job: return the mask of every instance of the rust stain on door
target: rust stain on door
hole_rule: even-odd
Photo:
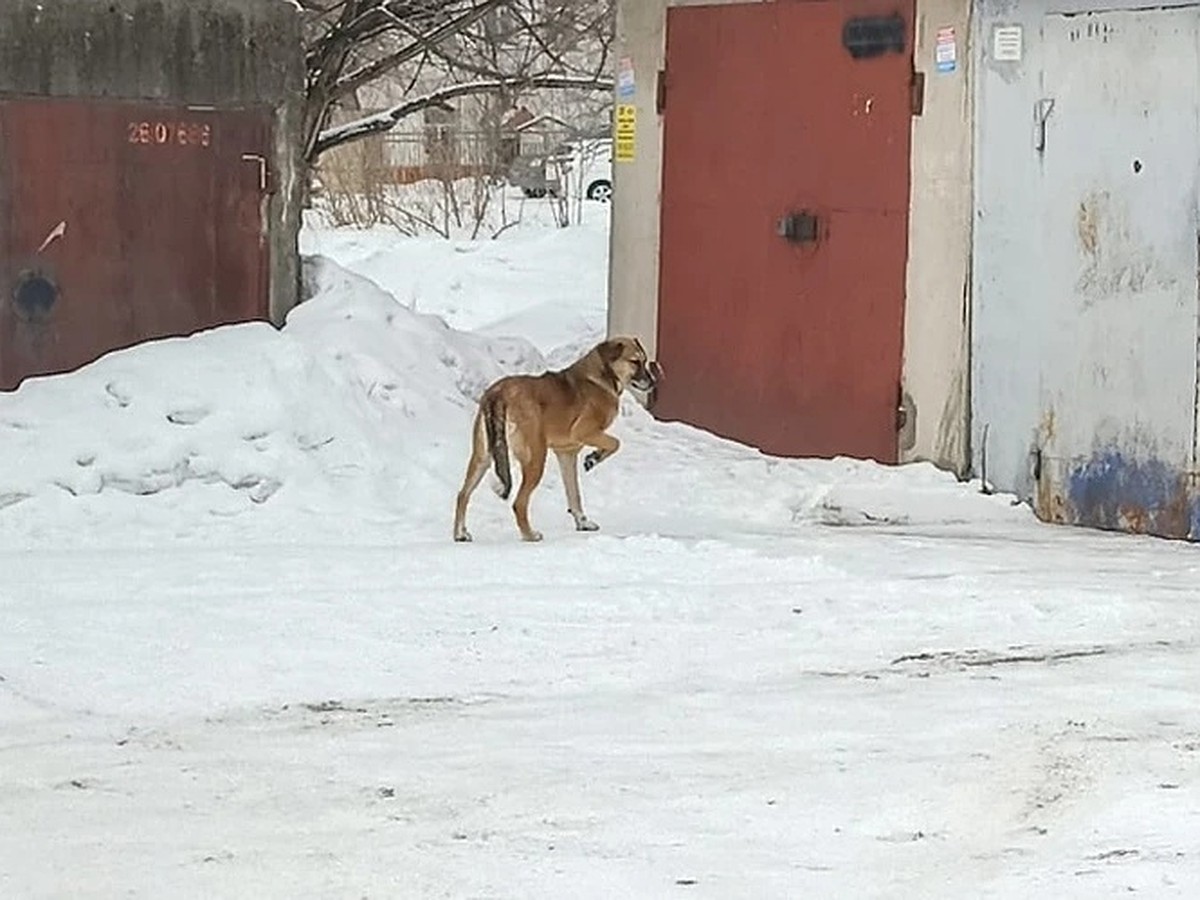
[[[268,110],[213,110],[116,101],[13,99],[0,101],[0,388],[11,389],[28,376],[71,370],[110,351],[143,341],[268,316],[267,251],[260,170],[242,157],[246,153],[268,156],[271,117]]]
[[[1097,300],[1124,293],[1135,294],[1150,289],[1168,289],[1177,282],[1168,269],[1161,263],[1154,247],[1137,233],[1130,220],[1129,210],[1107,190],[1093,190],[1085,194],[1079,202],[1075,218],[1077,241],[1083,264],[1076,286],[1086,309]]]

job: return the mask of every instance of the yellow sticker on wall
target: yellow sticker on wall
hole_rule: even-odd
[[[617,104],[615,111],[614,157],[617,162],[632,162],[635,157],[636,135],[636,107],[632,104]]]

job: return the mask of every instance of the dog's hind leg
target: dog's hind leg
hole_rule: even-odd
[[[472,450],[463,484],[457,496],[456,503],[453,537],[456,542],[468,542],[473,539],[466,527],[466,514],[471,495],[478,486],[488,468],[489,460],[489,450],[484,422],[482,415],[477,415],[472,437]]]
[[[515,518],[523,540],[533,542],[542,541],[542,534],[532,529],[529,521],[528,508],[531,497],[543,475],[546,461],[547,449],[543,439],[531,444],[523,443],[516,448],[516,455],[522,468],[522,481],[513,504]]]
[[[583,439],[586,445],[596,448],[584,458],[584,470],[589,471],[601,462],[616,453],[620,447],[620,440],[602,431]]]
[[[579,450],[556,451],[569,511],[573,518],[578,531],[599,531],[599,526],[588,518],[583,510],[579,485],[577,465]]]

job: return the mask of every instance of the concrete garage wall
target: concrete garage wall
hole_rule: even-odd
[[[275,189],[269,200],[268,220],[271,245],[270,317],[279,324],[298,298],[299,270],[297,239],[300,226],[302,162],[300,156],[304,71],[299,19],[295,7],[280,0],[5,0],[0,7],[0,94],[54,97],[98,97],[218,106],[263,105],[274,109],[274,151],[271,168]]]
[[[969,469],[969,341],[972,157],[970,34],[970,0],[918,0],[914,67],[927,74],[924,113],[913,120],[912,174],[903,380],[910,423],[900,436],[902,460],[928,460],[963,475]],[[637,106],[636,160],[614,164],[614,195],[608,331],[639,334],[653,353],[657,332],[662,151],[662,119],[656,112],[656,74],[665,64],[665,23],[667,6],[712,5],[739,0],[621,0],[618,6],[617,56],[631,59],[637,84],[633,98],[617,100]],[[957,66],[953,73],[939,74],[933,62],[938,28],[955,27]]]
[[[663,120],[656,110],[657,74],[665,65],[666,14],[668,6],[715,5],[759,0],[619,0],[617,12],[617,55],[631,59],[635,75],[635,92],[633,98],[618,98],[617,102],[636,106],[636,153],[633,162],[614,162],[614,193],[611,229],[608,334],[637,334],[652,355],[656,352],[658,299]]]
[[[633,103],[637,115],[635,159],[631,162],[613,161],[614,194],[611,211],[608,334],[631,334],[640,337],[650,354],[655,355],[657,338],[657,306],[661,186],[662,120],[656,111],[656,74],[664,65],[667,0],[622,0],[617,7],[617,53],[631,61],[635,76],[635,95],[631,98],[618,98],[618,103]]]
[[[925,74],[924,111],[913,119],[909,236],[903,379],[910,422],[902,436],[901,457],[903,461],[926,460],[964,476],[969,468],[969,362],[970,262],[972,214],[972,117],[971,12],[969,0],[918,0],[914,69]],[[937,34],[942,28],[954,28],[957,62],[953,72],[938,72],[935,62]]]

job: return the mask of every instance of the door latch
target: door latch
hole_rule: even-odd
[[[1041,154],[1045,151],[1047,140],[1047,122],[1054,109],[1055,103],[1054,98],[1041,98],[1034,105],[1034,149]]]
[[[789,212],[779,219],[776,225],[776,233],[791,243],[815,243],[818,239],[818,220],[814,213],[804,211],[798,212]]]
[[[241,160],[256,163],[258,167],[259,181],[259,190],[264,193],[267,192],[268,184],[268,163],[266,158],[262,155],[249,153],[242,153]]]

